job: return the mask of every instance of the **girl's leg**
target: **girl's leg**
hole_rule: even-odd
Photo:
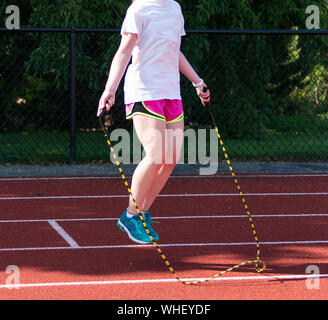
[[[165,146],[165,132],[166,124],[164,121],[141,115],[135,115],[133,118],[133,123],[138,137],[145,151],[145,156],[135,170],[132,179],[131,188],[131,192],[138,205],[140,210],[144,210],[143,205],[150,191],[150,190],[158,176],[158,173],[164,162]],[[136,214],[137,210],[130,196],[129,203],[129,213]]]
[[[162,189],[166,183],[180,157],[182,145],[183,145],[184,123],[183,119],[178,122],[166,124],[166,137],[165,142],[166,150],[164,162],[157,171],[156,175],[152,181],[152,185],[148,188],[148,192],[144,199],[143,204],[142,202],[141,207],[144,211],[148,211],[155,199]]]

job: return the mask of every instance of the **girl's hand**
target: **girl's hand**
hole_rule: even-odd
[[[111,107],[115,104],[115,93],[114,91],[109,89],[105,89],[100,99],[98,107],[97,116],[99,117],[104,108],[106,108],[106,111],[109,111]]]
[[[197,87],[196,88],[197,94],[201,100],[203,106],[210,102],[210,91],[208,90],[205,92],[203,91],[205,87],[207,88],[206,84],[204,82],[201,86]]]

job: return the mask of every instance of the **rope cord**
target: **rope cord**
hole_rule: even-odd
[[[142,222],[142,224],[150,239],[152,244],[161,257],[165,264],[176,280],[183,284],[188,285],[193,285],[208,282],[225,274],[246,265],[255,265],[256,272],[263,272],[266,268],[264,261],[260,260],[260,248],[259,241],[256,230],[254,222],[242,191],[240,185],[232,168],[230,159],[229,159],[228,155],[212,113],[208,107],[207,109],[209,110],[218,138],[232,177],[235,183],[237,189],[241,197],[242,202],[246,213],[249,220],[252,232],[256,245],[257,252],[256,253],[256,260],[252,260],[246,261],[231,267],[210,277],[206,279],[194,281],[185,281],[180,278],[166,256],[163,251],[154,240],[149,231],[143,216],[133,195],[130,188],[127,180],[124,174],[120,163],[117,159],[117,156],[113,148],[104,126],[101,120],[105,112],[105,107],[100,115],[99,120],[106,139],[108,145],[120,173],[123,181],[132,200],[138,214]]]

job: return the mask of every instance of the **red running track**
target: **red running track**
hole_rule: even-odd
[[[256,274],[253,266],[243,267],[205,284],[190,286],[179,284],[170,273],[153,246],[142,246],[134,244],[116,226],[116,220],[127,205],[127,194],[121,179],[113,177],[86,177],[0,178],[0,257],[0,299],[166,299],[206,300],[235,299],[328,299],[328,276],[327,257],[328,235],[328,174],[294,175],[259,175],[253,174],[237,177],[241,186],[254,219],[261,246],[261,259],[265,261],[268,267],[265,273]],[[160,236],[160,246],[180,278],[196,279],[209,277],[243,261],[256,259],[256,249],[248,220],[233,181],[227,174],[209,177],[189,176],[172,177],[152,208],[152,217],[161,223],[154,225]],[[12,274],[4,272],[9,265],[17,266],[19,271],[19,283],[17,289],[6,287]],[[314,279],[313,270],[318,271],[320,278]]]

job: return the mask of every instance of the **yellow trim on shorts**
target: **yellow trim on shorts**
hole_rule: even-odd
[[[145,109],[149,112],[155,115],[156,116],[161,117],[159,118],[165,119],[165,116],[162,115],[150,110],[151,109],[147,108],[144,102],[145,101],[141,101],[142,104]]]
[[[166,123],[173,123],[178,122],[184,118],[184,112],[182,112],[182,114],[176,118],[170,121],[166,121]]]

